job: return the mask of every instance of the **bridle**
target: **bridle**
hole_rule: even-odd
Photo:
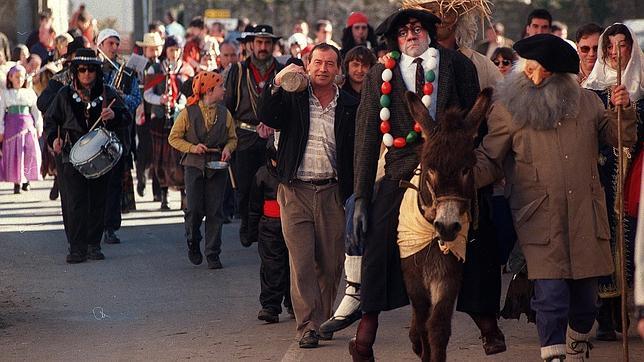
[[[414,175],[420,176],[419,186],[417,186],[408,181],[400,180],[400,187],[413,189],[417,191],[417,206],[423,216],[433,226],[436,215],[436,211],[440,203],[448,201],[454,201],[464,203],[468,214],[472,220],[472,225],[477,225],[476,219],[477,219],[478,210],[474,209],[474,215],[472,215],[472,199],[456,195],[443,195],[437,197],[435,191],[427,178],[427,173],[421,163],[421,167],[414,170]],[[439,243],[443,243],[439,237]],[[474,200],[476,204],[476,194]]]

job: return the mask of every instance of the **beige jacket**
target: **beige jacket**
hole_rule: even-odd
[[[506,197],[508,197],[519,242],[527,261],[529,279],[579,279],[610,274],[613,270],[609,241],[610,235],[604,191],[600,183],[597,166],[599,142],[617,143],[616,112],[605,109],[601,101],[591,90],[581,90],[579,114],[574,118],[561,119],[556,128],[538,131],[528,127],[519,128],[505,107],[499,102],[493,103],[488,120],[489,132],[477,150],[477,163],[475,169],[476,182],[478,186],[490,184],[503,174],[506,178]],[[636,141],[634,108],[630,107],[623,112],[624,128],[624,145],[631,145]]]
[[[490,59],[479,53],[469,48],[462,47],[458,50],[475,64],[479,81],[480,89],[482,90],[488,87],[495,87],[498,81],[503,80],[503,75]]]

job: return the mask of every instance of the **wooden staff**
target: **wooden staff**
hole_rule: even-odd
[[[101,120],[102,122],[102,116],[99,116],[99,118],[97,120],[90,129],[91,132],[97,125]],[[107,108],[111,108],[111,107],[116,100],[116,98],[114,98],[107,107]]]
[[[620,104],[617,109],[618,166],[617,184],[618,216],[617,242],[619,253],[620,266],[621,302],[622,340],[623,350],[623,361],[629,362],[628,337],[628,329],[627,290],[625,258],[624,225],[624,199],[623,194],[624,180],[623,169],[624,171],[623,162],[624,152],[622,144],[622,108]],[[617,70],[617,86],[621,86],[621,55],[620,44],[617,44]]]

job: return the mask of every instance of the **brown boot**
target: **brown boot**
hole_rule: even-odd
[[[356,336],[349,341],[349,352],[354,362],[363,362],[374,361],[373,345],[376,337],[378,325],[378,312],[364,313],[357,328]]]

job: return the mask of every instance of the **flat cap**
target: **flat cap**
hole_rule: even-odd
[[[568,73],[579,74],[579,64],[580,60],[576,51],[569,44],[559,37],[551,34],[538,34],[533,36],[523,39],[515,43],[513,47],[522,58],[534,60],[538,62],[547,70],[554,73]]]

